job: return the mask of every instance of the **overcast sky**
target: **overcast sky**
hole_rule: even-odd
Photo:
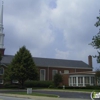
[[[97,54],[97,51],[88,43],[91,43],[92,39],[92,37],[98,33],[99,29],[94,26],[97,20],[96,17],[99,16],[100,2],[100,0],[4,0],[4,28],[5,38],[4,40],[5,54],[12,55],[13,55],[19,50],[20,46],[21,48],[24,44],[28,50],[29,49],[32,54],[33,57],[38,57],[53,58],[62,59],[77,60],[81,60],[87,63],[88,63],[88,55],[93,55]],[[100,66],[99,64],[96,64],[96,59],[93,59],[93,66],[96,68]]]

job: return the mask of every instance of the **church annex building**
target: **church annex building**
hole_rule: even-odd
[[[53,80],[54,75],[57,73],[58,73],[62,74],[63,78],[63,85],[72,86],[79,86],[94,85],[95,83],[95,72],[91,71],[93,70],[92,63],[92,56],[88,56],[88,62],[90,63],[86,64],[85,62],[76,60],[69,60],[57,59],[45,58],[33,57],[33,59],[35,63],[39,70],[40,78],[41,81],[49,80]],[[0,83],[1,85],[5,83],[4,82],[2,75],[3,75],[6,68],[8,64],[10,64],[14,56],[12,55],[5,55],[4,50],[5,52],[4,43],[4,38],[5,34],[3,32],[4,27],[3,26],[3,3],[2,5],[0,15],[0,50],[2,54],[3,57],[1,61],[0,72]]]

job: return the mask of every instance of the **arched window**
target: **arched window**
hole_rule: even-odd
[[[3,84],[4,83],[3,79],[0,79],[0,84]]]
[[[0,67],[0,75],[3,75],[4,73],[4,68],[2,67]]]

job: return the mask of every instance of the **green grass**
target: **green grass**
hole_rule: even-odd
[[[93,91],[100,92],[100,90],[96,89],[65,89],[71,91],[75,91],[88,92],[92,92]]]
[[[90,92],[95,91],[96,92],[100,92],[100,89],[44,89],[47,90],[52,90],[50,91],[54,90],[58,91],[62,90],[60,91],[65,91],[68,92],[66,91],[73,92]]]
[[[7,94],[13,94],[24,95],[28,95],[35,96],[39,96],[52,97],[58,97],[58,95],[49,94],[37,93],[33,92],[32,94],[27,94],[27,92],[10,92]]]

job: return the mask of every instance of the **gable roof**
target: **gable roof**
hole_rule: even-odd
[[[58,67],[63,68],[61,67],[70,68],[85,68],[83,69],[87,68],[85,69],[89,68],[92,69],[92,67],[91,67],[87,64],[82,61],[74,60],[70,60],[58,59],[44,58],[36,58],[35,56],[34,61],[37,66],[51,67]]]
[[[36,66],[43,67],[53,67],[66,68],[81,68],[88,69],[92,69],[92,67],[91,67],[87,64],[82,61],[75,60],[71,60],[57,59],[45,58],[33,57],[34,63],[35,61]],[[11,62],[14,57],[15,56],[9,55],[4,55],[1,61],[2,64],[7,64],[11,63]]]

